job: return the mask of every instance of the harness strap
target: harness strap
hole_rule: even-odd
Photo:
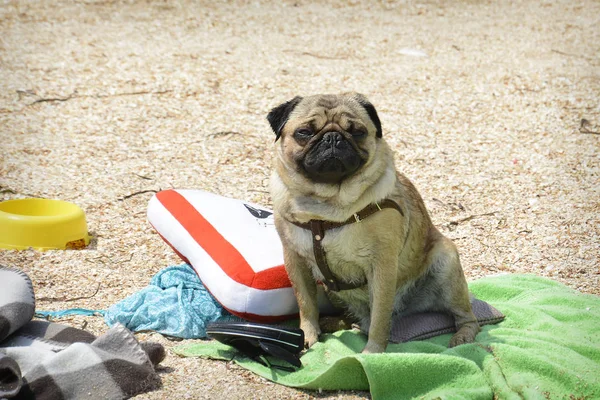
[[[339,281],[333,274],[328,266],[326,253],[322,245],[322,241],[327,230],[338,228],[353,223],[359,223],[364,219],[385,208],[391,208],[395,209],[404,217],[404,212],[396,202],[390,199],[385,199],[379,203],[370,204],[345,221],[341,222],[337,222],[318,220],[311,220],[306,223],[301,223],[290,221],[297,226],[311,231],[313,239],[313,250],[316,262],[318,267],[325,279],[324,283],[328,290],[335,291],[355,289],[363,286],[367,283],[349,283]]]

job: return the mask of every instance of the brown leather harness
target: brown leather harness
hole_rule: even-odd
[[[367,283],[354,283],[340,282],[332,273],[328,265],[325,251],[321,243],[327,230],[338,228],[353,223],[359,223],[364,219],[385,208],[392,208],[396,210],[404,217],[404,212],[396,202],[390,199],[383,200],[369,205],[364,208],[345,221],[341,222],[336,222],[320,220],[311,220],[306,223],[302,223],[290,221],[297,226],[311,231],[313,239],[313,250],[316,262],[318,267],[325,279],[324,284],[328,290],[335,291],[355,289],[363,286]]]

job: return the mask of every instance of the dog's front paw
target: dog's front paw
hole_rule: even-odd
[[[320,328],[311,323],[301,323],[300,327],[304,332],[304,344],[305,348],[309,348],[317,342],[320,334]]]
[[[366,345],[362,352],[363,354],[367,354],[380,353],[385,352],[386,347],[387,343],[385,344],[376,343],[375,341],[369,340]]]
[[[476,336],[480,329],[478,323],[470,323],[462,326],[452,337],[449,344],[450,348],[460,345],[474,342]]]

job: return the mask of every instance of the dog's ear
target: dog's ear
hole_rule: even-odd
[[[276,142],[281,135],[281,132],[287,121],[291,113],[298,104],[303,98],[297,95],[296,97],[272,109],[267,115],[267,119],[272,129],[276,135]]]
[[[381,123],[376,110],[372,103],[362,94],[356,94],[356,99],[359,103],[367,112],[369,116],[376,128],[376,137],[381,138],[382,136],[382,128]]]

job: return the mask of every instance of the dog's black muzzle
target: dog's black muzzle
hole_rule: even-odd
[[[331,131],[325,133],[319,141],[311,149],[304,158],[303,162],[303,166],[307,174],[313,181],[323,183],[338,183],[358,170],[362,166],[363,161],[355,146],[339,132],[335,131]]]

